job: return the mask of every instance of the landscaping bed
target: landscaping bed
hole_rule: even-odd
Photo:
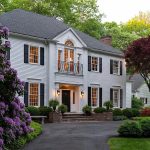
[[[20,137],[13,142],[8,145],[5,146],[5,150],[18,150],[22,148],[25,144],[31,141],[36,138],[36,137],[42,133],[42,127],[39,123],[33,122],[31,124],[31,128],[35,129],[33,130],[34,131],[24,136]]]

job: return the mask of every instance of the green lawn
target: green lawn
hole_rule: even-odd
[[[150,150],[150,138],[111,138],[108,143],[110,147],[110,150]]]

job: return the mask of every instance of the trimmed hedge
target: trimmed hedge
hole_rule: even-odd
[[[97,113],[101,113],[106,112],[106,109],[102,107],[98,107],[94,109],[94,112]]]
[[[12,143],[8,145],[6,145],[5,150],[18,150],[22,148],[25,144],[31,141],[36,138],[36,137],[42,133],[42,126],[38,123],[32,121],[31,126],[34,130],[34,131],[30,133],[25,136],[23,136],[16,140]]]
[[[123,116],[123,113],[121,109],[117,108],[116,107],[113,111],[113,116]]]

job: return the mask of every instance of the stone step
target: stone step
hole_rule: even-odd
[[[63,116],[63,118],[93,118],[90,116],[80,116],[72,115],[74,116],[68,115],[67,116]]]
[[[95,119],[93,118],[71,118],[65,119],[67,118],[62,118],[62,122],[76,122],[80,121],[81,123],[81,121],[85,122],[90,121],[95,121]]]

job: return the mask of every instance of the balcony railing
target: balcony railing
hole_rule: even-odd
[[[63,73],[73,74],[76,75],[83,75],[83,64],[71,62],[67,62],[61,61],[59,62],[58,60],[58,72]]]

